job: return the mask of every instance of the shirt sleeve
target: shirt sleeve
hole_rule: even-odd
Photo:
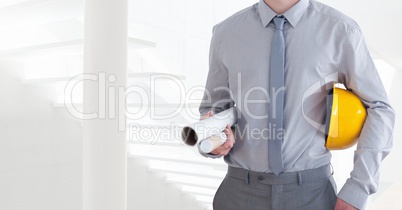
[[[211,40],[209,56],[209,72],[207,78],[204,95],[201,103],[199,109],[200,114],[203,115],[207,113],[210,109],[215,114],[230,108],[233,107],[234,103],[231,96],[232,95],[229,86],[229,76],[228,71],[222,60],[221,48],[222,46],[222,38],[219,32],[218,25],[213,28],[213,35]],[[217,155],[202,153],[200,150],[200,154],[206,157],[215,158],[220,158],[222,155]]]
[[[367,109],[367,117],[358,140],[357,148],[354,154],[354,166],[349,178],[339,193],[338,197],[359,209],[364,209],[369,195],[375,193],[378,188],[381,161],[388,155],[392,147],[392,135],[395,119],[395,115],[394,111],[390,105],[387,95],[367,47],[360,29],[356,26],[348,35],[344,41],[341,49],[342,59],[340,72],[340,76],[348,89],[350,89],[360,97]]]
[[[213,110],[214,115],[215,114],[230,108],[233,107],[233,101],[231,97],[231,92],[229,86],[229,76],[228,71],[222,60],[222,55],[221,51],[222,43],[222,38],[219,32],[218,26],[215,26],[213,30],[213,35],[211,41],[210,47],[209,62],[209,72],[207,78],[204,95],[199,109],[201,115],[206,114],[209,110]]]

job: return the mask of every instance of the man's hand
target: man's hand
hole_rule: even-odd
[[[209,110],[207,114],[206,112],[206,114],[201,116],[201,120],[203,120],[212,116],[213,116],[213,112],[211,109],[210,112]]]
[[[231,128],[230,129],[230,125],[227,125],[224,131],[225,135],[226,133],[227,138],[226,142],[211,152],[212,154],[217,155],[223,155],[223,156],[227,155],[230,150],[233,146],[235,142],[234,137],[234,135]],[[211,109],[208,113],[202,116],[201,115],[201,119],[205,119],[209,117],[213,116],[213,112]]]
[[[358,209],[348,203],[343,200],[339,198],[337,198],[336,207],[335,205],[335,210],[358,210]]]

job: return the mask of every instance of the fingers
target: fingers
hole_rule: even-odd
[[[201,120],[203,120],[209,117],[213,116],[213,114],[214,114],[212,110],[209,111],[205,114],[201,116]]]
[[[214,114],[212,110],[211,110],[207,113],[209,117],[213,116],[213,114]]]
[[[230,125],[227,125],[223,132],[226,134],[227,138],[227,140],[220,146],[211,152],[212,154],[219,155],[227,155],[233,146],[235,142],[234,137],[234,135],[230,127]],[[201,116],[201,120],[207,119],[209,117],[213,116],[214,112],[211,110],[207,113]]]
[[[227,138],[226,142],[219,147],[212,151],[211,153],[217,155],[227,155],[233,146],[235,142],[233,133],[229,125],[228,124],[224,130],[225,135],[226,133]]]
[[[228,142],[226,142],[219,147],[212,151],[211,153],[217,155],[223,155],[223,156],[227,155],[233,146],[233,143],[231,143],[227,141]]]
[[[227,125],[224,131],[225,135],[226,133],[227,139],[225,143],[228,142],[228,143],[230,147],[231,148],[232,148],[235,142],[234,138],[234,134],[233,134],[232,130],[229,125]]]

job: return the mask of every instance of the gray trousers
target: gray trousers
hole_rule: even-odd
[[[213,203],[213,210],[333,210],[336,203],[336,187],[333,179],[330,164],[316,169],[280,174],[278,177],[273,174],[255,172],[237,168],[229,167],[227,175],[216,192]]]

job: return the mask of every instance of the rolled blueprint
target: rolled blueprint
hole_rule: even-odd
[[[199,147],[200,151],[204,153],[209,153],[213,151],[213,150],[217,148],[221,145],[227,140],[226,135],[223,131],[221,134],[215,134],[207,138],[208,139],[201,140]]]
[[[206,139],[211,136],[220,134],[225,128],[228,123],[231,127],[235,124],[237,120],[237,116],[235,108],[231,108],[223,111],[203,120],[197,122],[188,126],[185,126],[182,130],[182,140],[188,145],[192,146],[196,145],[200,141]]]

